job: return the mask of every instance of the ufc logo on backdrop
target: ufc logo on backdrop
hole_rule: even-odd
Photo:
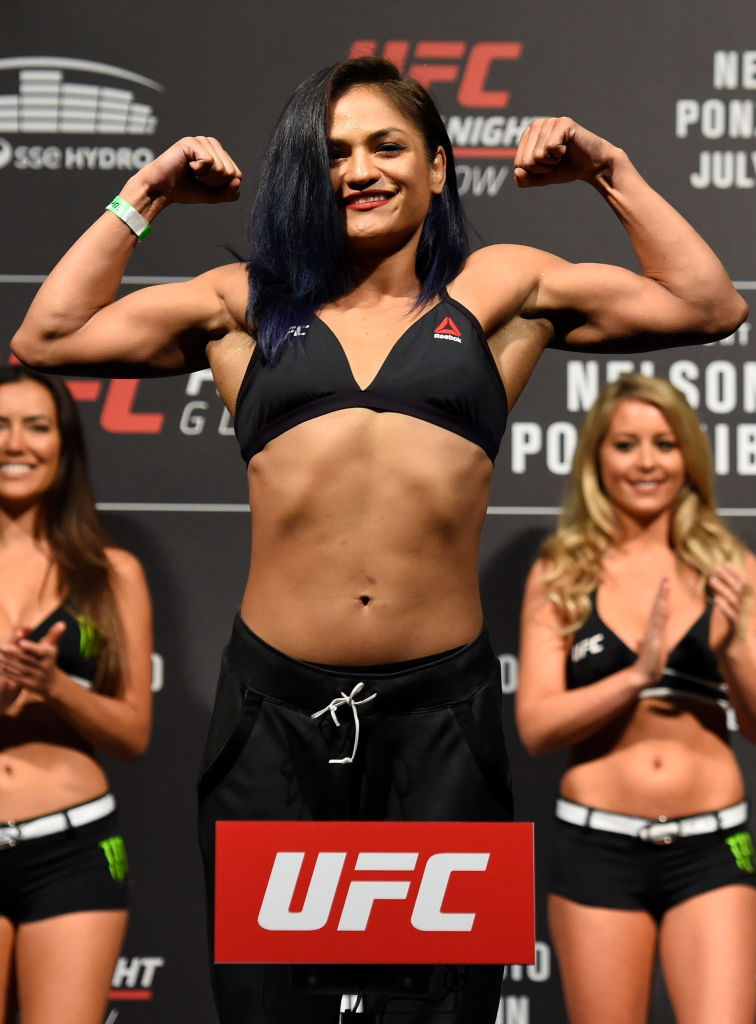
[[[425,41],[391,40],[385,42],[380,52],[376,40],[355,40],[350,49],[350,57],[379,55],[393,62],[401,72],[418,81],[428,90],[438,83],[458,83],[457,101],[461,107],[480,109],[508,107],[510,91],[490,88],[489,84],[493,67],[497,62],[519,60],[523,47],[522,42],[490,41],[478,42],[471,45],[464,41]]]
[[[94,379],[88,380],[67,380],[66,383],[73,398],[78,402],[97,401],[104,395],[100,416],[100,424],[104,430],[113,433],[144,434],[156,434],[162,431],[165,417],[163,413],[135,411],[133,407],[136,401],[140,379],[119,379],[107,380]],[[20,361],[11,353],[8,363],[18,365]]]
[[[216,829],[215,962],[348,963],[531,963],[534,950],[532,825],[520,823],[270,822],[219,822]]]
[[[140,380],[136,379],[113,379],[108,381],[94,380],[71,380],[66,383],[76,401],[98,401],[104,391],[104,397],[100,415],[100,426],[109,433],[147,434],[161,433],[164,421],[164,414],[159,412],[136,412],[133,407],[136,401]]]

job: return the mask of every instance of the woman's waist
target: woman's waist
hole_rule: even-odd
[[[692,747],[674,741],[656,739],[617,747],[597,757],[582,758],[575,753],[561,780],[560,791],[566,798],[593,806],[622,813],[653,817],[662,815],[678,817],[737,802],[744,796],[743,778],[736,757],[728,745],[721,742]]]
[[[360,701],[368,700],[365,713],[383,715],[435,707],[464,699],[482,685],[493,680],[498,685],[499,665],[484,629],[472,639],[457,646],[445,644],[439,649],[421,656],[388,658],[381,662],[351,663],[344,660],[321,662],[296,657],[274,646],[251,629],[241,616],[237,616],[224,655],[225,668],[243,690],[258,693],[309,712],[319,709],[340,694],[360,693]],[[379,693],[381,700],[373,701],[370,693]]]
[[[97,797],[107,789],[107,780],[103,770],[91,753],[81,749],[44,742],[34,741],[8,747],[0,752],[0,821],[23,820],[51,812],[61,807],[75,805]]]
[[[371,565],[350,575],[338,571],[324,578],[289,578],[283,568],[276,574],[259,573],[253,568],[241,605],[242,618],[250,628],[272,646],[294,658],[334,665],[369,665],[398,662],[434,654],[471,642],[482,629],[482,612],[476,575],[465,580],[465,574],[425,577],[420,568],[416,577],[410,569],[403,579]]]

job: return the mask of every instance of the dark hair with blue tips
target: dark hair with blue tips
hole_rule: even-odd
[[[263,163],[256,198],[250,213],[248,229],[249,255],[247,265],[250,287],[247,314],[264,360],[274,360],[293,325],[307,323],[317,308],[346,294],[350,285],[341,213],[331,184],[328,124],[331,106],[353,86],[364,85],[377,88],[422,134],[430,163],[441,145],[446,155],[446,182],[440,195],[434,195],[421,232],[416,259],[416,274],[422,286],[415,306],[422,306],[440,292],[458,273],[469,251],[465,221],[457,187],[452,147],[439,112],[427,91],[416,81],[403,79],[394,64],[381,58],[365,57],[346,60],[312,75],[298,87],[282,112]]]

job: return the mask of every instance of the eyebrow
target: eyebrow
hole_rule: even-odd
[[[52,424],[55,419],[47,414],[32,414],[22,418],[22,422],[27,423],[42,422]],[[6,415],[0,414],[0,422],[7,422],[11,418]]]
[[[406,134],[406,129],[399,127],[387,127],[372,132],[368,137],[368,141],[373,142],[378,141],[393,133]],[[329,134],[329,143],[335,143],[345,141],[333,135]]]
[[[618,430],[612,435],[606,435],[609,436],[613,436],[617,438],[623,438],[638,439],[641,435],[634,432],[623,430]],[[654,440],[662,438],[666,439],[671,438],[677,441],[677,436],[675,432],[671,430],[664,430],[653,434],[652,436]]]

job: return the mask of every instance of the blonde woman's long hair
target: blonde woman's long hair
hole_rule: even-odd
[[[709,444],[696,415],[680,392],[666,381],[631,373],[604,388],[586,417],[579,433],[573,466],[557,530],[543,544],[540,554],[546,565],[544,580],[548,594],[562,615],[568,631],[576,630],[586,621],[591,609],[591,595],[598,585],[604,556],[614,541],[617,526],[614,508],[604,492],[599,474],[598,451],[616,407],[623,400],[634,399],[646,402],[658,408],[668,421],[679,443],[686,470],[686,480],[675,501],[671,519],[670,545],[680,561],[697,572],[703,585],[717,566],[728,561],[743,562],[744,548],[717,516],[713,482],[713,467]]]

